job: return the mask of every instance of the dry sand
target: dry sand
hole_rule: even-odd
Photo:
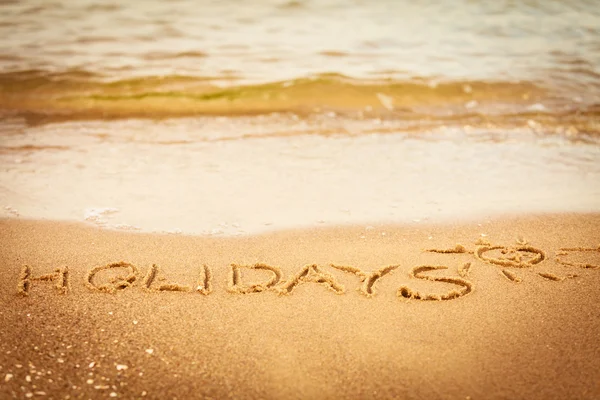
[[[76,224],[8,219],[0,221],[0,398],[382,398],[417,399],[598,399],[600,390],[600,214],[515,217],[443,225],[417,224],[403,226],[345,227],[272,233],[242,238],[216,238],[139,234],[107,231]]]

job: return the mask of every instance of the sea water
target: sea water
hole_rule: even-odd
[[[484,219],[503,214],[600,211],[600,3],[595,1],[331,1],[121,1],[0,1],[0,215],[5,217],[81,221],[109,228],[162,232],[237,236],[269,230],[321,225],[437,222],[468,218]]]

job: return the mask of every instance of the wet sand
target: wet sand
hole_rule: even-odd
[[[0,343],[0,398],[314,398],[489,399],[512,398],[544,399],[561,398],[593,399],[600,397],[600,317],[597,303],[600,293],[600,214],[557,214],[477,220],[463,223],[359,226],[285,231],[233,238],[146,234],[110,231],[79,224],[11,219],[0,220],[0,313],[2,336]]]

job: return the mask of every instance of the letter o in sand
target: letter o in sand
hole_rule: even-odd
[[[90,290],[111,293],[116,293],[117,290],[121,290],[126,288],[132,286],[136,279],[139,272],[135,265],[121,261],[121,262],[109,264],[107,265],[96,267],[89,271],[85,278],[85,284]],[[117,269],[120,268],[130,269],[131,271],[128,275],[124,276],[120,275],[110,280],[110,282],[102,285],[97,285],[94,281],[94,276],[99,272],[103,270]]]

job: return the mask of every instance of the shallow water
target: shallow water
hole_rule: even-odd
[[[369,1],[292,1],[262,0],[250,2],[226,1],[135,1],[118,3],[26,0],[2,2],[0,16],[0,103],[10,112],[86,118],[258,113],[276,111],[362,110],[368,108],[431,116],[465,114],[489,115],[539,112],[556,116],[583,112],[585,128],[596,131],[586,120],[597,117],[600,96],[600,2],[591,0],[498,2],[489,0],[441,2]],[[223,92],[222,86],[235,89]]]
[[[598,66],[600,62],[600,3],[593,0],[510,1],[462,0],[450,2],[381,0],[377,1],[352,0],[294,1],[285,0],[231,1],[202,0],[106,2],[102,1],[3,1],[0,31],[0,46],[3,50],[2,71],[47,69],[55,72],[72,69],[97,73],[113,78],[175,74],[214,77],[224,80],[267,81],[290,79],[315,73],[334,72],[359,78],[388,77],[399,79],[418,77],[448,78],[460,80],[493,80],[564,81],[573,84],[598,83]]]
[[[415,133],[400,132],[390,123],[371,121],[360,124],[350,121],[340,128],[340,119],[299,121],[283,116],[263,117],[174,119],[160,122],[143,120],[72,122],[29,128],[5,138],[0,159],[0,205],[5,205],[3,215],[83,221],[112,228],[160,232],[237,235],[271,230],[321,225],[432,222],[443,222],[483,218],[509,213],[600,211],[600,146],[555,135],[537,135],[531,130],[490,130],[445,128]]]

